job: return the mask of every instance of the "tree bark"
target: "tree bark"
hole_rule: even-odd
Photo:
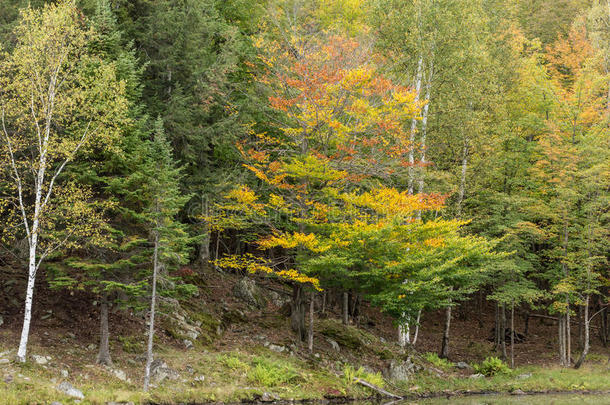
[[[588,353],[590,349],[590,329],[589,324],[590,326],[589,311],[589,303],[590,297],[588,294],[585,301],[584,310],[584,336],[583,349],[579,358],[575,363],[574,368],[577,369],[581,367],[585,360]]]
[[[511,318],[510,322],[511,338],[511,368],[515,369],[514,368],[515,366],[514,357],[514,351],[515,341],[514,337],[515,337],[514,316],[514,303],[512,303],[511,308]]]
[[[342,311],[343,315],[342,317],[342,321],[344,325],[348,325],[349,323],[349,299],[348,292],[343,292],[343,300]]]
[[[310,353],[313,353],[313,349],[314,329],[314,305],[315,293],[312,291],[310,295],[309,312],[309,318],[308,343],[308,348]]]
[[[409,172],[408,187],[408,192],[411,196],[414,191],[414,162],[415,164],[414,155],[415,135],[417,128],[417,119],[418,118],[414,117],[411,122],[410,137],[410,149],[408,157],[409,159],[409,167],[408,174]],[[423,55],[420,55],[418,63],[417,72],[415,82],[415,95],[414,102],[417,103],[420,98],[421,86],[423,70]]]
[[[158,269],[158,251],[159,237],[158,232],[155,232],[154,250],[153,259],[153,279],[152,283],[151,306],[149,322],[148,340],[147,349],[147,356],[145,370],[145,374],[143,390],[146,392],[149,389],[151,366],[153,359],[153,349],[154,327],[155,314],[156,294],[156,289]]]
[[[109,366],[113,365],[109,348],[109,334],[108,311],[108,295],[105,291],[101,297],[100,310],[100,337],[99,350],[97,358],[97,364]]]
[[[505,304],[502,304],[501,307],[501,339],[502,356],[504,361],[506,361],[507,357],[506,344],[506,338],[505,334],[506,328],[506,313]]]
[[[416,325],[412,341],[412,346],[415,346],[416,343],[418,338],[420,323],[421,314],[422,310],[421,309],[418,311],[418,315],[416,321]]]
[[[452,308],[450,304],[446,309],[446,313],[444,330],[443,335],[440,353],[439,352],[439,357],[447,359],[449,355],[449,344],[450,328]]]
[[[297,333],[299,341],[304,341],[306,332],[305,327],[305,315],[303,299],[303,291],[301,286],[296,283],[293,287],[293,293],[291,305],[291,327],[293,331]]]

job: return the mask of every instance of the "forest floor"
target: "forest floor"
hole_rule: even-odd
[[[297,341],[289,326],[286,310],[290,289],[271,279],[257,279],[261,301],[258,306],[247,303],[234,292],[242,276],[211,271],[196,280],[200,287],[200,295],[182,304],[180,311],[170,306],[165,308],[156,335],[155,358],[163,360],[150,393],[140,391],[144,368],[145,324],[142,313],[120,310],[112,311],[110,317],[112,368],[96,365],[98,330],[98,307],[92,304],[95,298],[83,292],[50,291],[41,276],[37,287],[27,364],[12,363],[18,342],[21,324],[19,299],[21,281],[0,271],[0,314],[4,321],[0,328],[0,403],[73,403],[75,398],[58,392],[57,386],[65,381],[84,394],[83,403],[129,402],[178,403],[225,402],[367,398],[376,394],[370,389],[354,383],[352,377],[359,377],[378,385],[384,385],[386,390],[410,398],[483,392],[562,392],[567,391],[610,392],[609,349],[601,346],[592,332],[592,351],[585,366],[578,370],[557,367],[555,322],[544,318],[530,318],[527,339],[515,346],[516,370],[492,377],[472,378],[473,368],[457,369],[456,362],[474,365],[495,354],[488,338],[492,333],[494,311],[491,305],[477,300],[457,310],[452,326],[450,363],[426,354],[438,351],[443,325],[442,312],[424,314],[415,353],[402,354],[395,342],[396,331],[391,319],[364,304],[355,325],[343,326],[339,320],[339,308],[330,300],[324,315],[317,312],[313,353],[309,353],[305,344]],[[388,379],[389,365],[403,363],[408,356],[418,371],[402,382]],[[184,317],[198,329],[197,338],[185,343],[183,332],[173,321]],[[516,331],[524,331],[524,320],[518,317]],[[574,326],[576,347],[579,334]]]

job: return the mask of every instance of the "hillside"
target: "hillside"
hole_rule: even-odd
[[[258,278],[254,288],[256,301],[248,301],[236,286],[243,285],[244,276],[210,270],[199,280],[201,295],[179,305],[164,305],[156,337],[156,371],[153,375],[154,386],[150,394],[141,393],[145,354],[145,325],[142,315],[120,310],[111,311],[110,319],[112,367],[95,365],[99,337],[99,315],[89,303],[96,298],[85,294],[51,290],[42,281],[33,321],[31,355],[26,366],[2,360],[0,390],[6,403],[42,403],[57,400],[70,402],[69,397],[60,393],[56,387],[65,381],[83,393],[87,402],[96,403],[151,400],[156,403],[203,402],[213,401],[238,402],[253,400],[326,399],[368,398],[378,393],[347,380],[354,375],[380,385],[392,392],[410,398],[484,391],[605,391],[610,385],[607,350],[594,342],[589,367],[576,373],[556,368],[554,323],[541,318],[531,321],[526,339],[516,347],[517,370],[510,376],[474,379],[468,377],[476,372],[470,367],[461,369],[426,353],[438,351],[443,324],[441,313],[424,313],[416,348],[403,351],[396,343],[396,329],[391,319],[365,303],[354,325],[342,326],[339,306],[327,306],[323,315],[316,306],[314,344],[314,354],[309,353],[305,343],[297,341],[284,308],[290,292],[287,286],[271,279]],[[454,321],[450,360],[454,362],[479,363],[492,354],[490,306],[484,305],[481,327],[472,313],[458,310]],[[0,327],[0,358],[12,361],[19,338],[20,308],[10,304],[3,307],[3,323]],[[19,287],[20,282],[2,285],[4,292]],[[519,379],[524,374],[534,374],[531,378]],[[552,376],[559,373],[562,380],[553,380]],[[91,312],[83,312],[82,307],[92,308]]]

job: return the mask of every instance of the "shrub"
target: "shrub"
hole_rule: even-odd
[[[488,357],[480,364],[475,364],[473,367],[476,372],[487,376],[491,376],[501,374],[510,374],[511,370],[502,360],[496,357]]]
[[[224,365],[228,368],[234,371],[246,371],[250,368],[248,364],[239,359],[235,354],[224,354],[218,356],[218,361]]]
[[[380,372],[374,373],[368,373],[361,367],[356,370],[352,365],[346,364],[343,368],[344,381],[346,385],[350,385],[354,383],[354,378],[359,378],[364,380],[379,387],[384,387],[385,382]]]
[[[432,352],[429,352],[424,354],[424,358],[430,363],[436,367],[437,367],[444,370],[454,367],[454,363],[451,362],[446,359],[440,358],[437,354]]]
[[[261,386],[270,387],[276,386],[285,383],[291,382],[299,377],[299,373],[290,365],[277,362],[261,357],[255,357],[252,363],[253,367],[248,374],[248,380]]]

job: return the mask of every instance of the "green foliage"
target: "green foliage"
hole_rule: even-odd
[[[448,370],[454,367],[455,364],[446,359],[442,358],[439,357],[437,353],[433,352],[428,352],[424,354],[424,358],[430,363],[439,368],[443,370]]]
[[[478,373],[483,374],[487,376],[492,376],[500,374],[510,374],[512,371],[508,365],[504,363],[501,359],[491,356],[493,357],[487,357],[482,363],[473,365],[474,370]]]
[[[231,370],[235,372],[245,372],[250,370],[250,366],[246,363],[242,361],[239,357],[234,354],[224,354],[218,356],[218,361]]]
[[[348,386],[355,384],[355,379],[362,379],[370,383],[382,388],[385,386],[385,381],[382,376],[380,372],[372,373],[366,372],[362,366],[356,369],[350,364],[344,364],[343,369],[343,377],[345,385]]]
[[[250,382],[266,387],[273,387],[288,383],[293,383],[300,378],[300,375],[296,369],[289,364],[259,356],[252,359],[252,367],[248,373],[247,377]]]

